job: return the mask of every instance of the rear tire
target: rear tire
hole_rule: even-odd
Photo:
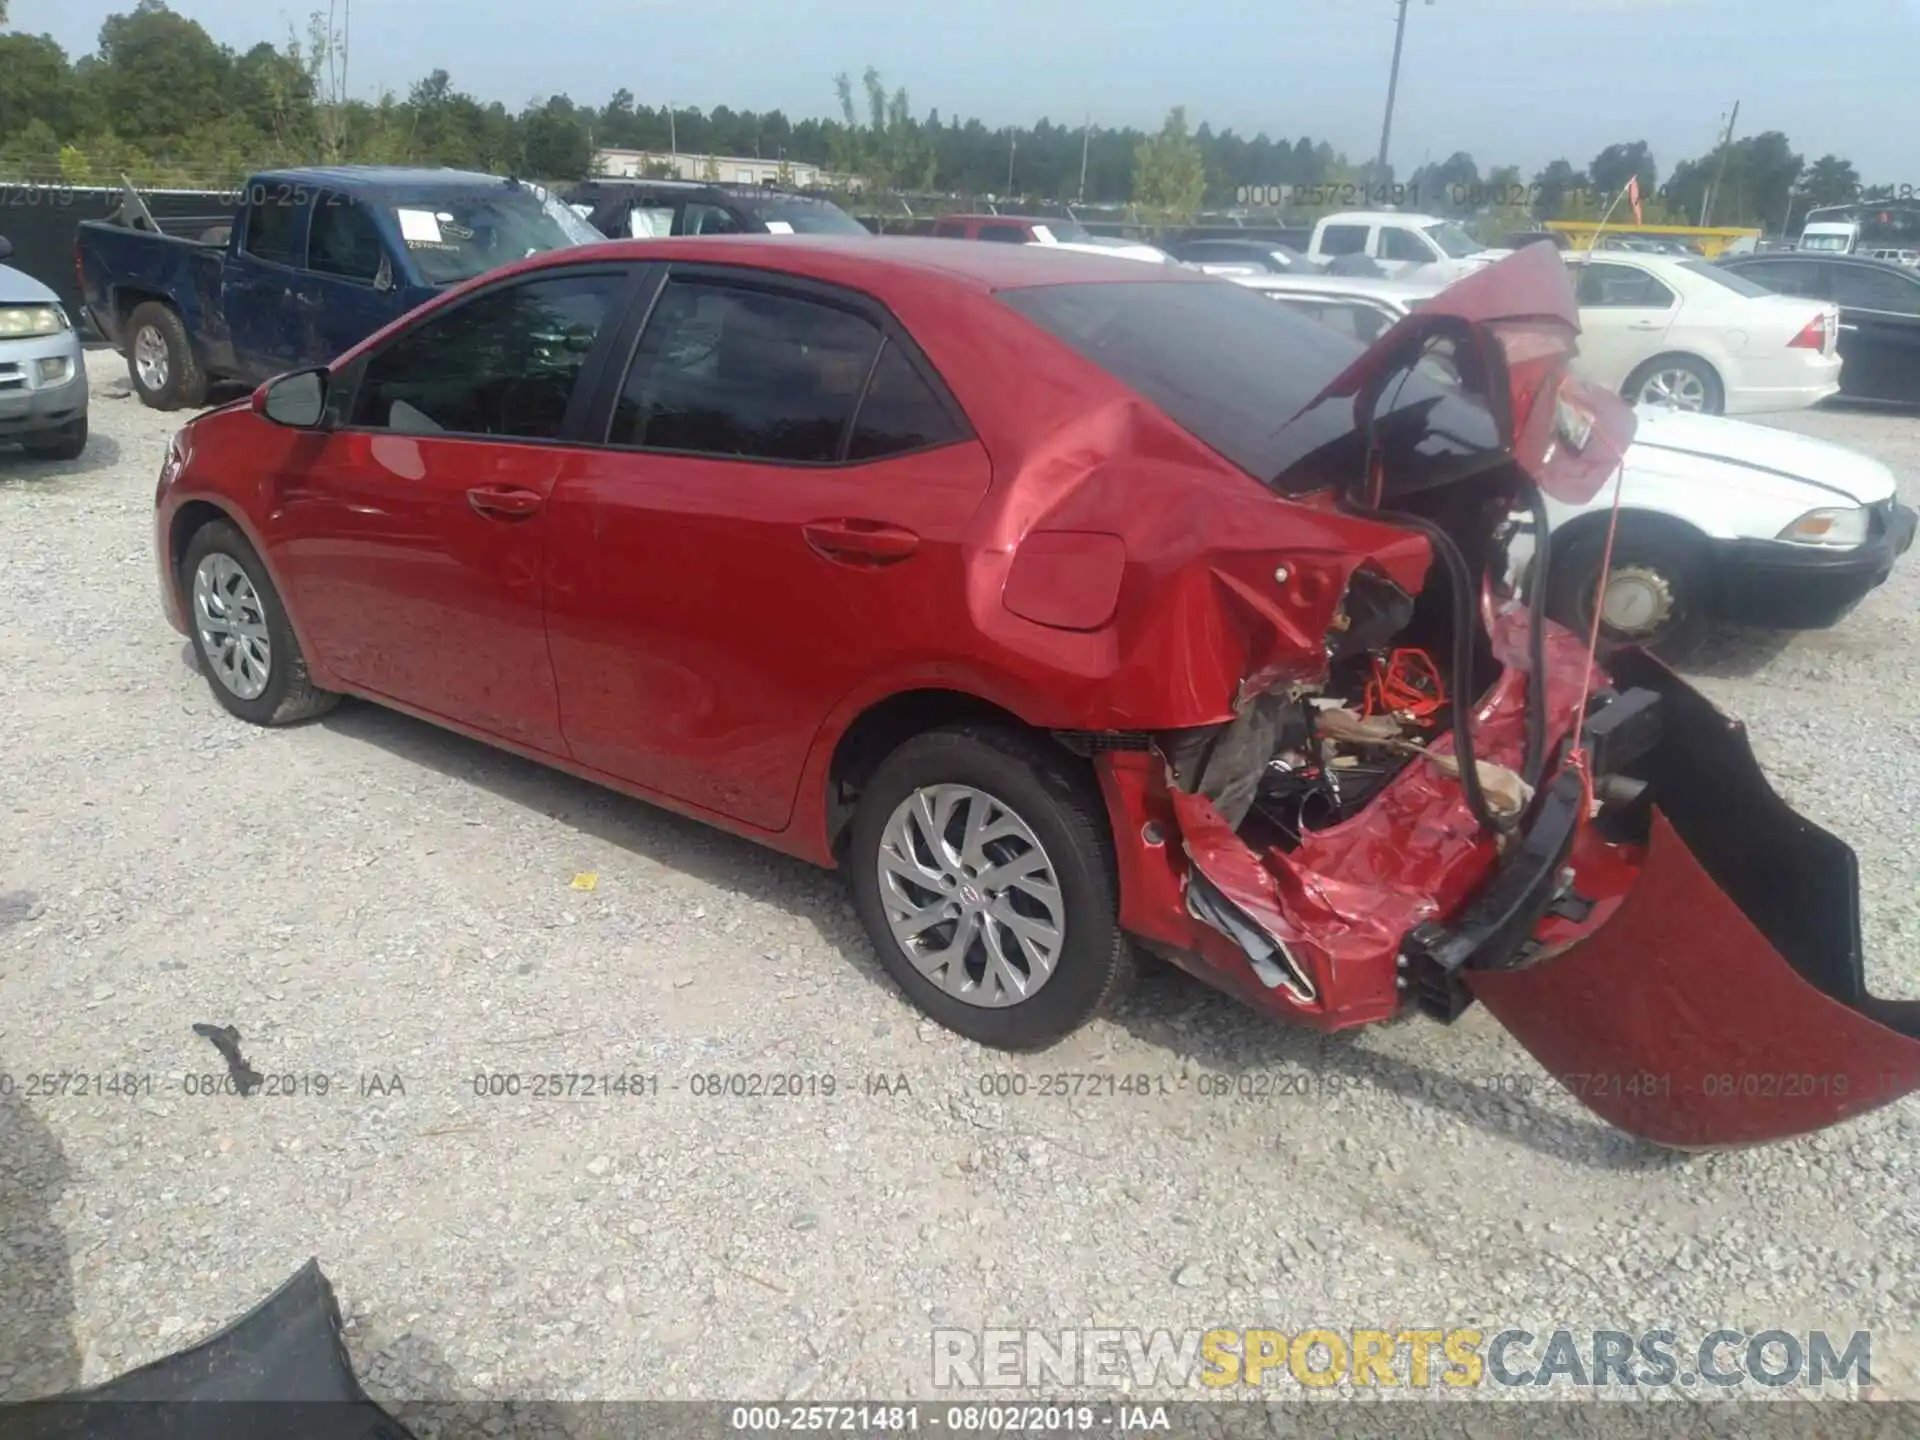
[[[1083,769],[1049,741],[1010,727],[972,724],[931,731],[906,742],[884,760],[867,785],[853,820],[846,857],[857,910],[887,970],[915,1004],[938,1023],[982,1045],[1015,1051],[1045,1048],[1083,1026],[1114,1003],[1133,979],[1133,951],[1119,925],[1116,872],[1104,805]],[[930,848],[923,816],[937,812],[950,822],[944,838],[962,843]],[[963,841],[970,821],[980,824],[988,839],[972,860]],[[935,912],[952,917],[933,921],[903,942],[895,928]],[[927,856],[914,879],[902,880],[902,855]],[[971,919],[963,954],[955,945]],[[1047,962],[1046,933],[1057,937]]]
[[[205,403],[209,383],[196,358],[183,321],[174,307],[159,301],[148,301],[135,308],[128,320],[125,333],[131,386],[147,406],[157,409],[198,408]]]
[[[1699,541],[1669,526],[1623,515],[1614,543],[1610,578],[1600,633],[1601,653],[1623,645],[1638,645],[1671,663],[1681,660],[1698,648],[1713,621],[1711,572]],[[1548,615],[1583,638],[1589,634],[1606,538],[1605,527],[1594,526],[1551,553]],[[1608,610],[1620,623],[1608,623]]]
[[[312,685],[304,658],[281,600],[259,556],[243,534],[228,521],[212,521],[196,532],[188,543],[177,578],[195,655],[216,699],[235,717],[263,726],[287,725],[317,717],[334,708],[340,697]]]
[[[1623,397],[1631,404],[1668,404],[1674,408],[1712,415],[1723,414],[1725,406],[1724,388],[1716,372],[1704,361],[1689,355],[1663,355],[1647,361],[1630,375],[1622,390]]]
[[[65,461],[79,458],[85,449],[88,437],[87,419],[83,416],[57,429],[26,437],[21,443],[27,454],[38,459]]]

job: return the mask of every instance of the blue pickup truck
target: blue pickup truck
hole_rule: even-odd
[[[508,178],[453,170],[347,166],[262,172],[243,186],[232,218],[168,223],[193,234],[165,233],[130,186],[116,218],[80,224],[74,256],[87,315],[96,329],[127,358],[133,387],[147,405],[161,409],[199,406],[216,380],[253,384],[287,370],[326,362],[439,291],[529,254],[603,239],[576,211],[536,185]]]

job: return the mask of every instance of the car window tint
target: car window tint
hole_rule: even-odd
[[[847,451],[849,461],[869,460],[949,443],[962,435],[935,393],[899,346],[889,341],[883,347],[861,404]]]
[[[1410,232],[1395,228],[1386,228],[1382,230],[1381,247],[1381,258],[1392,260],[1430,263],[1436,258],[1425,241]]]
[[[663,291],[637,347],[617,403],[609,440],[618,445],[793,463],[832,463],[839,460],[852,416],[880,344],[880,333],[870,322],[839,308],[792,296],[695,281],[670,281]]]
[[[626,280],[619,272],[541,278],[494,290],[413,326],[369,362],[355,401],[353,425],[419,435],[454,435],[557,439],[587,354],[613,310]]]
[[[1907,314],[1920,313],[1920,285],[1897,272],[1856,265],[1837,264],[1833,268],[1833,299],[1844,307]]]
[[[1006,225],[982,225],[977,235],[980,240],[1004,243],[1022,244],[1027,243],[1030,237],[1026,227]]]
[[[1817,294],[1819,265],[1791,262],[1763,262],[1740,265],[1736,273],[1772,293],[1820,298]]]
[[[1001,290],[998,299],[1149,400],[1174,422],[1256,478],[1291,493],[1346,479],[1365,459],[1349,393],[1330,392],[1329,385],[1365,351],[1364,345],[1236,283],[1150,281],[1062,284]],[[1482,404],[1438,391],[1425,375],[1416,373],[1392,389],[1383,416],[1405,412],[1426,428],[1423,453],[1482,452],[1498,445],[1498,432]],[[1447,402],[1432,411],[1435,397]]]
[[[931,234],[936,238],[965,238],[966,226],[959,222],[941,222],[936,224]]]
[[[263,184],[258,189],[265,193],[249,209],[245,250],[260,259],[288,265],[301,265],[305,259],[299,223],[301,212],[293,186],[281,187]]]
[[[1630,266],[1589,261],[1578,268],[1578,304],[1582,306],[1614,308],[1667,308],[1675,301],[1672,292],[1662,283],[1646,272]]]
[[[1330,256],[1360,254],[1366,251],[1369,227],[1356,225],[1328,225],[1323,228],[1321,235],[1321,253]]]
[[[1330,300],[1282,294],[1276,294],[1271,298],[1298,311],[1341,333],[1369,344],[1394,323],[1390,317],[1370,306],[1358,302],[1334,299]]]
[[[742,226],[735,216],[720,206],[702,202],[689,202],[685,208],[683,226],[683,233],[687,235],[711,235],[740,233]]]
[[[369,283],[376,279],[387,250],[374,218],[365,208],[338,194],[327,194],[316,199],[309,241],[309,268],[317,272]]]

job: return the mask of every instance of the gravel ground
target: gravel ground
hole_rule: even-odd
[[[0,934],[0,1172],[0,1399],[92,1383],[190,1343],[319,1256],[348,1311],[355,1364],[376,1397],[753,1398],[928,1395],[934,1326],[1631,1327],[1874,1330],[1874,1375],[1886,1391],[1920,1396],[1913,1365],[1920,1232],[1911,1101],[1805,1142],[1692,1159],[1647,1150],[1589,1118],[1481,1011],[1449,1031],[1419,1020],[1329,1040],[1270,1026],[1177,974],[1152,970],[1119,1014],[1038,1060],[991,1056],[919,1020],[878,971],[836,878],[391,713],[352,703],[315,725],[267,733],[220,712],[157,608],[150,536],[152,487],[173,422],[129,399],[117,358],[95,353],[93,445],[78,463],[51,466],[0,453],[0,834]],[[1875,988],[1919,995],[1920,563],[1910,563],[1835,631],[1781,638],[1729,633],[1695,667],[1705,689],[1751,723],[1763,760],[1792,802],[1858,848]],[[1308,1093],[1260,1104],[1173,1094],[994,1098],[993,1077],[1097,1071],[1179,1076],[1294,1071]],[[1920,501],[1920,420],[1824,411],[1779,422],[1866,448],[1896,465],[1908,502]],[[329,1094],[189,1095],[184,1077],[223,1072],[195,1022],[236,1025],[249,1061],[269,1076],[329,1076]],[[477,1073],[650,1074],[658,1091],[587,1099],[475,1096]],[[34,1071],[154,1075],[154,1093],[25,1096]],[[696,1096],[695,1076],[740,1072],[809,1076],[796,1099]]]

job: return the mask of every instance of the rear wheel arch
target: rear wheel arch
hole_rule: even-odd
[[[960,725],[980,725],[1025,731],[1051,744],[1046,731],[1031,725],[1009,709],[969,692],[933,687],[898,691],[869,704],[848,723],[834,742],[825,777],[824,816],[828,849],[837,856],[843,851],[865,784],[891,754],[920,734]]]
[[[1633,404],[1635,395],[1649,376],[1661,368],[1682,365],[1697,371],[1708,384],[1709,413],[1724,413],[1727,395],[1725,378],[1719,367],[1705,357],[1694,352],[1676,349],[1659,352],[1634,368],[1621,387],[1622,396]]]

